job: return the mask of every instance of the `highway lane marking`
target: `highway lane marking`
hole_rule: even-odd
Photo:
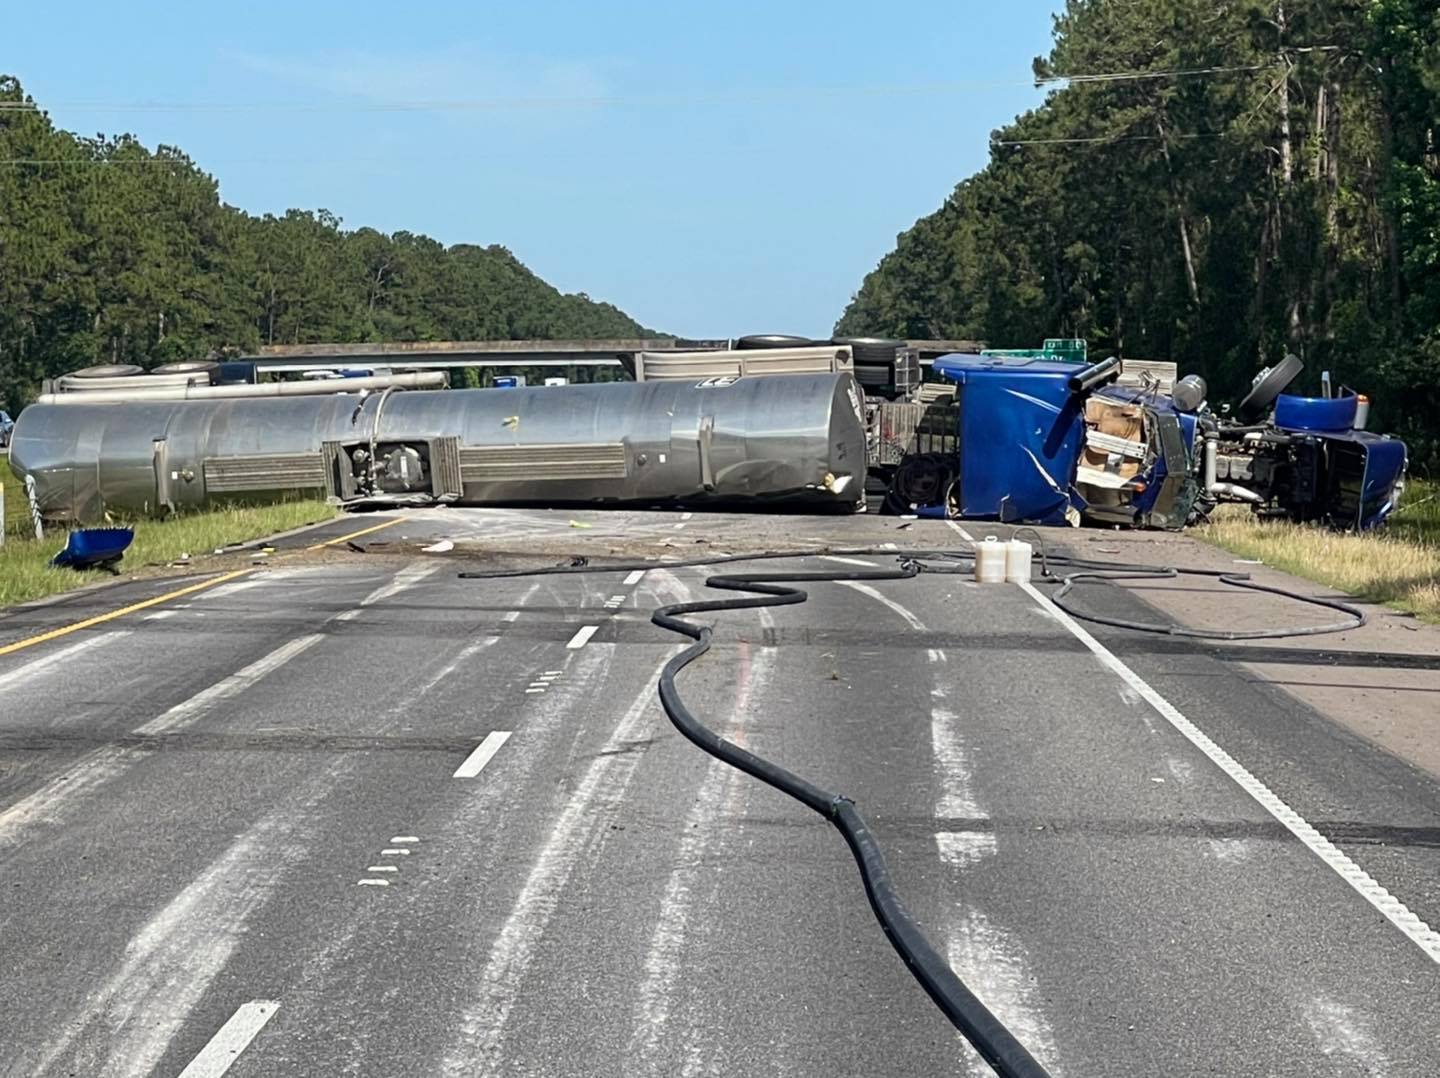
[[[690,521],[693,517],[693,512],[686,511],[681,514],[681,521]]]
[[[325,541],[314,544],[306,548],[309,551],[316,551],[354,539],[389,527],[399,523],[405,518],[397,517],[378,524]]]
[[[623,583],[626,586],[632,586],[640,582],[646,571],[638,569],[632,571],[624,578]]]
[[[409,848],[395,847],[393,848],[385,848],[381,850],[381,856],[410,856],[412,852]]]
[[[136,729],[135,734],[152,735],[163,733],[190,722],[211,710],[215,705],[236,695],[255,684],[263,678],[326,639],[325,635],[316,633],[296,638],[277,648],[261,658],[164,712]]]
[[[392,873],[399,873],[399,867],[392,865],[383,865],[379,866],[368,866],[366,872]]]
[[[914,630],[920,632],[927,631],[924,623],[904,606],[896,602],[876,589],[863,583],[854,581],[837,581],[843,586],[848,587],[869,597],[880,603],[901,617]]]
[[[512,622],[519,618],[520,612],[519,610],[513,610],[508,612],[502,617],[502,621],[507,622]]]
[[[50,654],[31,661],[22,666],[0,675],[0,691],[36,675],[73,657],[77,654],[103,644],[115,641],[130,635],[131,630],[118,630],[102,634],[73,643]]]
[[[573,636],[566,645],[567,649],[575,650],[584,647],[598,630],[599,625],[586,625],[577,630]]]
[[[1440,965],[1440,935],[1250,772],[1129,667],[1033,585],[1024,581],[1018,585],[1095,655],[1102,664],[1123,680],[1176,730],[1221,769],[1274,818],[1432,960]]]
[[[257,1000],[243,1004],[216,1033],[202,1050],[182,1071],[179,1078],[218,1078],[226,1072],[255,1037],[274,1015],[280,1005],[278,1001]]]
[[[477,776],[512,735],[510,731],[495,730],[490,732],[471,753],[455,772],[452,777],[457,778],[472,778]]]
[[[734,832],[718,822],[736,818],[755,786],[738,770],[712,758],[685,820],[644,963],[644,978],[638,990],[629,1048],[622,1073],[626,1078],[673,1073],[657,1055],[662,1042],[677,1024],[682,1027],[687,1057],[698,1051],[696,1022],[673,1022],[675,987],[680,982],[693,912],[705,899],[696,893],[703,879],[717,870],[704,857],[712,843],[726,844]],[[739,643],[735,696],[723,735],[741,748],[749,747],[745,724],[751,700],[768,685],[778,660],[776,650]],[[760,622],[765,629],[772,629],[775,621],[768,610],[760,608]],[[684,1076],[702,1073],[687,1064],[680,1072]]]
[[[206,581],[191,585],[99,615],[8,644],[0,647],[0,657],[98,625],[132,613],[151,608],[180,597],[202,591],[253,572],[250,568],[223,573]]]
[[[869,568],[878,568],[877,564],[873,562],[860,559],[833,555],[820,555],[821,559],[833,562]]]
[[[946,520],[947,525],[959,534],[965,540],[971,542],[975,541],[973,536],[956,522],[952,520]]]
[[[55,810],[73,803],[76,796],[117,777],[130,764],[150,751],[143,747],[108,747],[96,750],[35,791],[0,812],[0,846],[13,841],[23,827],[39,818],[53,818]],[[168,733],[199,720],[218,703],[231,698],[326,638],[315,632],[288,642],[255,662],[176,705],[136,729],[133,733],[145,736]],[[366,596],[352,613],[400,592],[439,570],[439,566],[425,566],[418,561]]]
[[[390,882],[388,879],[378,878],[367,878],[356,881],[358,886],[375,886],[388,887]]]
[[[394,836],[390,839],[391,845],[411,844],[415,844],[419,842],[418,836]]]
[[[290,867],[308,856],[298,812],[287,804],[259,820],[209,863],[192,882],[134,930],[112,973],[91,987],[84,1001],[53,1027],[53,1038],[32,1073],[98,1073],[125,1078],[154,1074],[175,1037],[245,939],[251,916],[262,908]],[[297,803],[304,804],[329,787],[329,779],[316,778],[294,791]],[[86,1066],[86,1048],[100,1044],[113,1065]]]
[[[592,848],[596,834],[605,835],[644,753],[628,751],[654,723],[660,711],[653,687],[668,659],[641,682],[645,687],[635,698],[610,735],[599,756],[593,758],[553,824],[532,865],[520,894],[491,946],[489,957],[481,975],[479,997],[469,1002],[455,1027],[455,1039],[446,1052],[440,1073],[463,1078],[497,1069],[498,1049],[527,970],[544,937],[547,926],[583,853]]]

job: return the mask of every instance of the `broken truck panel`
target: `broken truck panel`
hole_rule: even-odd
[[[1084,400],[1071,391],[1068,383],[1078,368],[1073,364],[1033,358],[983,355],[941,357],[932,369],[957,383],[959,446],[957,465],[960,515],[969,518],[1064,523],[1070,506],[1076,461],[1084,443]]]

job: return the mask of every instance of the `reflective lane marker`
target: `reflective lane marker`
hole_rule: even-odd
[[[454,778],[472,778],[478,775],[511,736],[511,732],[497,730],[489,733],[454,773]]]
[[[100,615],[96,616],[5,645],[0,646],[0,656],[5,655],[100,624],[110,621],[130,613],[153,607],[179,597],[214,587],[222,583],[251,573],[252,569],[244,569],[222,574],[205,581],[182,588]]]
[[[567,649],[578,649],[583,647],[593,636],[598,631],[599,625],[587,625],[580,628],[574,635],[566,645]]]
[[[644,575],[645,571],[637,569],[630,572],[624,579],[623,584],[626,586],[632,586],[638,583]]]
[[[242,1005],[220,1029],[200,1052],[180,1074],[180,1078],[218,1078],[229,1070],[240,1054],[273,1016],[279,1007],[278,1001],[252,1001]]]
[[[1122,661],[1030,583],[1023,582],[1017,585],[1080,641],[1108,668],[1128,685],[1181,734],[1231,778],[1264,809],[1435,962],[1440,965],[1440,935],[1402,903],[1217,744]]]

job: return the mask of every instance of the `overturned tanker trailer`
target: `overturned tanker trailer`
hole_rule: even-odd
[[[862,505],[867,451],[859,392],[852,375],[840,371],[757,379],[623,382],[506,390],[383,391],[258,398],[246,395],[197,400],[120,399],[92,393],[51,394],[22,412],[14,432],[10,465],[21,477],[33,477],[42,516],[55,521],[92,524],[108,513],[158,515],[220,503],[276,501],[307,491],[346,503],[609,504],[755,505],[771,502],[854,511]]]

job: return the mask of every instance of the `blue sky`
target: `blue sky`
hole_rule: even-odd
[[[915,219],[937,207],[956,182],[984,165],[989,132],[1042,98],[1028,83],[1031,58],[1047,51],[1054,0],[913,0],[780,4],[734,0],[724,3],[339,3],[159,4],[10,5],[0,71],[16,74],[60,126],[83,133],[131,131],[148,144],[178,144],[218,178],[224,200],[255,213],[327,207],[351,226],[423,232],[445,242],[501,243],[556,286],[615,303],[649,326],[694,337],[754,332],[827,333],[863,277]]]

